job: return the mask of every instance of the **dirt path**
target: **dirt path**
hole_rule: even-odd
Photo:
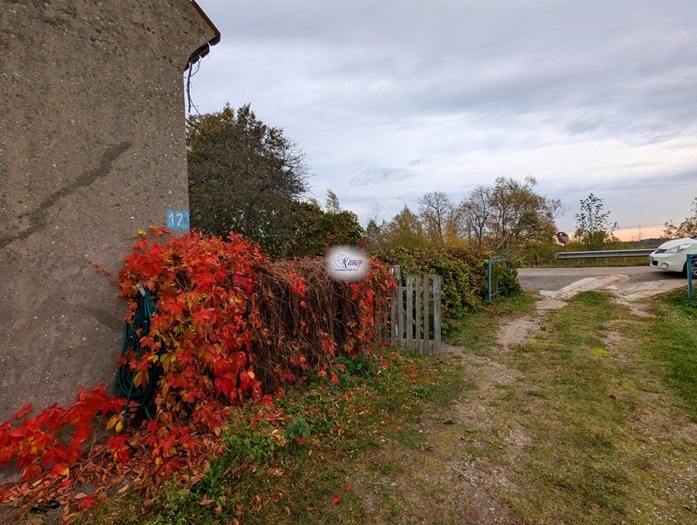
[[[421,427],[427,438],[423,450],[411,450],[393,443],[380,453],[380,461],[394,467],[376,474],[363,476],[361,493],[371,517],[370,523],[470,523],[475,524],[566,523],[555,517],[525,516],[526,501],[541,498],[525,473],[531,461],[531,451],[538,454],[549,444],[541,443],[537,425],[543,422],[550,408],[544,397],[545,388],[554,381],[554,370],[538,369],[528,375],[521,370],[516,350],[548,329],[550,312],[563,308],[570,297],[587,288],[583,286],[570,290],[539,295],[534,314],[503,322],[499,328],[496,347],[477,354],[464,347],[445,347],[446,354],[464,364],[468,387],[450,410],[423,415]],[[677,402],[657,378],[641,378],[638,389],[619,380],[614,386],[624,402],[636,403],[636,408],[622,431],[631,434],[625,455],[630,466],[636,463],[640,467],[626,473],[638,498],[644,495],[652,504],[637,503],[620,523],[697,523],[697,465],[694,461],[697,444],[697,427],[676,406]],[[617,369],[643,372],[647,366],[631,352],[633,342],[627,339],[625,328],[650,316],[646,303],[637,302],[651,293],[645,290],[639,294],[616,287],[614,301],[621,307],[626,306],[630,313],[617,320],[608,320],[602,346],[597,348],[598,359],[612,359]],[[608,455],[607,471],[616,468],[620,477],[629,467]],[[660,505],[661,499],[681,501],[682,510],[676,512],[670,504]],[[600,287],[608,290],[617,279],[608,279]],[[589,511],[587,523],[593,523],[595,508]],[[601,492],[596,498],[602,502]]]
[[[401,447],[387,447],[379,461],[389,464],[399,461],[395,472],[365,480],[366,486],[362,493],[372,523],[391,523],[395,516],[409,523],[468,523],[486,525],[520,523],[505,501],[495,495],[500,492],[522,490],[508,475],[504,467],[483,457],[473,457],[467,450],[473,447],[509,448],[512,456],[522,456],[522,448],[531,442],[525,430],[517,425],[505,428],[495,424],[497,418],[495,402],[500,387],[512,384],[520,378],[520,372],[502,363],[500,357],[513,346],[520,344],[544,326],[546,312],[563,307],[566,303],[559,299],[541,297],[536,304],[535,315],[515,319],[500,326],[497,339],[499,348],[496,356],[477,355],[463,347],[444,345],[444,353],[463,362],[466,372],[467,391],[449,411],[424,415],[423,426],[429,444],[422,450],[406,450]]]

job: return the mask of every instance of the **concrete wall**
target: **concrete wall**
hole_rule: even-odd
[[[166,209],[188,210],[182,71],[191,53],[215,35],[188,0],[0,0],[0,237],[0,423],[27,401],[39,407],[71,401],[79,388],[105,382],[111,386],[121,342],[125,303],[115,297],[117,289],[95,265],[117,272],[132,246],[136,230],[164,224]]]

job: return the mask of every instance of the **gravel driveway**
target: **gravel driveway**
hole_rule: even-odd
[[[566,299],[581,291],[594,290],[600,290],[607,291],[629,300],[634,300],[654,295],[682,287],[687,287],[687,280],[679,274],[663,272],[648,267],[614,267],[592,268],[544,268],[518,269],[518,278],[521,285],[526,291],[537,291],[544,296],[561,299]]]

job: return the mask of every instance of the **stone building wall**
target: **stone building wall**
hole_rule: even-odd
[[[166,209],[188,210],[184,104],[182,73],[192,52],[215,37],[215,33],[189,0],[0,0],[0,225],[0,423],[27,401],[39,407],[71,401],[79,388],[105,382],[111,386],[120,345],[126,303],[116,298],[116,288],[95,264],[117,273],[126,254],[131,250],[137,230],[165,223]]]

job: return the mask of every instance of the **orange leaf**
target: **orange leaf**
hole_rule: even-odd
[[[110,418],[106,426],[106,430],[113,428],[120,419],[121,419],[119,414],[116,414]]]
[[[147,368],[142,368],[144,369],[139,370],[134,378],[133,383],[134,386],[137,387],[146,386],[148,381]]]
[[[54,466],[50,471],[51,475],[60,476],[68,476],[70,472],[70,470],[68,466],[64,464],[60,463],[59,463],[55,465]]]

